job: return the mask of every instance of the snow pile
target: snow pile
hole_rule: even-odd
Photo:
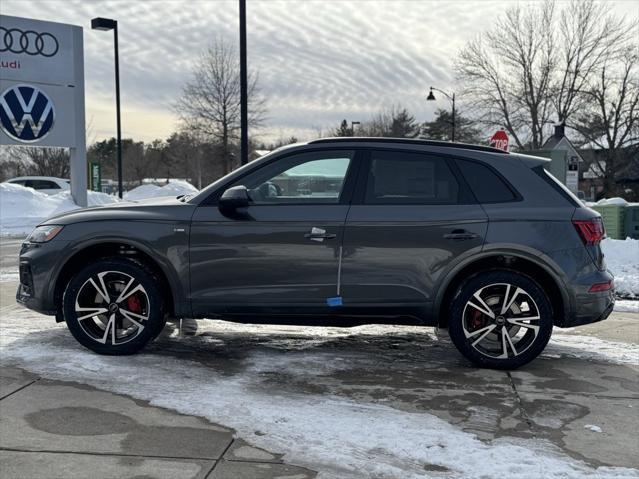
[[[271,378],[288,373],[309,383],[327,373],[351,370],[379,363],[378,355],[339,350],[339,355],[309,349],[299,353],[288,351],[284,353],[265,347],[248,348],[241,360],[231,353],[232,361],[242,362],[240,370],[231,374],[217,367],[217,361],[227,359],[224,340],[230,338],[219,334],[189,338],[189,348],[205,348],[211,354],[201,356],[202,362],[151,351],[126,358],[98,356],[80,347],[62,325],[25,310],[16,310],[2,319],[0,339],[2,363],[16,364],[52,379],[75,381],[147,401],[152,405],[173,409],[185,414],[197,415],[235,429],[240,437],[267,450],[286,452],[285,461],[321,471],[319,478],[352,479],[366,477],[417,479],[427,477],[425,467],[439,466],[445,474],[432,474],[437,477],[490,478],[606,479],[637,478],[637,470],[619,467],[594,466],[570,457],[547,441],[507,437],[486,441],[428,412],[402,410],[389,404],[363,399],[357,401],[327,392],[308,392],[292,394],[273,386]]]
[[[124,193],[124,199],[131,201],[158,196],[161,196],[161,194],[157,194],[161,191],[161,187],[153,184],[145,184],[132,189]]]
[[[0,183],[0,235],[5,236],[24,236],[30,233],[34,227],[43,222],[46,218],[75,209],[79,208],[73,200],[69,191],[64,192],[54,195],[47,195],[30,188],[15,184]],[[180,180],[175,180],[161,187],[149,184],[140,186],[124,194],[126,200],[138,200],[148,198],[196,193],[198,190],[188,182]],[[88,206],[95,206],[105,205],[120,201],[116,196],[112,196],[104,193],[88,191]]]
[[[619,312],[624,312],[639,313],[639,300],[616,300],[614,308],[614,311]]]
[[[612,198],[602,199],[595,203],[597,205],[615,205],[626,206],[629,204],[625,199],[618,197],[614,197]]]
[[[618,296],[634,298],[639,296],[639,240],[628,238],[625,240],[618,240],[607,238],[602,241],[601,246],[604,254],[607,267],[615,275],[615,288]]]
[[[197,188],[185,181],[181,180],[173,180],[161,187],[153,184],[145,184],[137,187],[125,193],[124,199],[131,201],[149,198],[167,196],[176,196],[198,192]]]
[[[0,183],[0,232],[2,236],[23,236],[29,234],[33,228],[50,216],[79,208],[74,202],[69,191],[62,192],[55,195],[47,195],[30,188],[15,184]],[[103,193],[88,191],[88,202],[89,206],[105,205],[119,201],[116,197]]]

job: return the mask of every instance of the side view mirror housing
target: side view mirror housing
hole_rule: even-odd
[[[218,207],[223,214],[235,213],[238,208],[248,207],[250,203],[250,199],[247,188],[242,185],[238,185],[225,190],[218,201]]]

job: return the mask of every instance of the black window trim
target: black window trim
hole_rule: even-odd
[[[511,183],[494,167],[486,162],[457,155],[455,156],[451,156],[455,167],[466,184],[470,193],[474,198],[477,204],[503,204],[523,201],[523,197]],[[469,161],[478,164],[487,168],[499,178],[503,182],[513,195],[513,199],[505,201],[487,201],[481,202],[476,198],[472,189],[466,181],[460,165],[458,164],[458,160]]]
[[[364,153],[359,171],[358,179],[351,204],[355,205],[378,206],[422,206],[426,207],[453,206],[473,205],[478,203],[469,186],[459,171],[454,161],[455,156],[434,152],[414,149],[374,147],[364,147],[361,148]],[[446,163],[459,186],[459,201],[455,203],[391,202],[393,203],[366,203],[365,198],[368,179],[368,174],[370,170],[372,161],[371,154],[374,151],[392,151],[400,153],[411,153],[420,154],[428,157],[441,159]]]
[[[361,152],[361,148],[351,148],[337,145],[329,147],[321,147],[309,149],[291,151],[287,151],[273,158],[256,168],[250,169],[243,173],[241,176],[231,179],[223,184],[198,205],[202,207],[217,206],[219,198],[223,193],[231,185],[236,183],[240,184],[243,179],[261,169],[269,166],[288,157],[308,153],[334,151],[353,151],[353,156],[347,169],[343,187],[337,202],[333,203],[322,202],[314,203],[309,202],[289,203],[280,203],[266,204],[250,205],[251,208],[263,206],[324,206],[347,205],[351,203],[352,196],[354,185],[360,170]]]

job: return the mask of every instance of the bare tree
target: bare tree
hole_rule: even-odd
[[[14,146],[9,148],[8,155],[12,158],[16,165],[21,165],[21,174],[26,175],[49,176],[63,178],[68,178],[70,173],[70,160],[68,151],[63,148],[41,147],[37,148]]]
[[[589,83],[594,75],[603,65],[613,59],[618,59],[625,46],[635,33],[636,25],[610,13],[605,13],[605,4],[591,0],[571,0],[567,7],[562,10],[558,25],[559,49],[556,78],[551,92],[558,123],[566,122],[590,100],[583,92],[589,90]]]
[[[605,61],[589,84],[585,86],[584,92],[589,101],[585,103],[588,107],[581,113],[574,115],[572,126],[583,138],[587,144],[605,152],[603,159],[594,158],[593,170],[603,178],[605,191],[611,193],[616,190],[615,175],[622,160],[637,161],[636,156],[639,152],[639,55],[637,47],[632,46],[625,52],[621,61],[617,61],[613,58]]]
[[[589,100],[583,92],[594,73],[608,60],[617,56],[620,46],[630,41],[634,28],[633,24],[611,14],[601,14],[603,4],[590,0],[572,0],[557,14],[554,1],[547,0],[543,3],[525,6],[517,5],[508,9],[490,31],[467,44],[460,54],[455,68],[463,89],[463,95],[472,108],[471,112],[486,126],[503,126],[510,134],[518,148],[540,148],[546,140],[547,124],[553,120],[566,123]]]
[[[220,154],[224,172],[228,174],[233,168],[232,143],[238,140],[240,125],[240,93],[239,58],[235,49],[219,37],[200,57],[194,68],[192,77],[183,88],[182,94],[177,103],[176,108],[186,128],[206,135],[210,141],[220,144]],[[249,126],[258,127],[263,122],[265,113],[265,103],[258,93],[258,75],[250,72],[248,88],[249,112]]]
[[[413,115],[405,108],[400,105],[392,105],[391,107],[382,109],[372,116],[371,120],[361,123],[359,130],[364,136],[381,137],[403,137],[414,138],[419,134],[420,126],[416,121]]]
[[[555,43],[552,25],[555,8],[553,2],[547,1],[539,6],[532,6],[527,9],[519,5],[509,8],[497,22],[491,31],[469,43],[461,52],[456,65],[458,75],[465,88],[463,92],[481,121],[488,126],[504,126],[520,149],[529,142],[533,149],[540,147],[544,140],[544,124],[550,119],[550,75],[555,66],[554,51]]]

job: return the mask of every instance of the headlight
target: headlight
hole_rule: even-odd
[[[47,242],[54,238],[63,228],[63,226],[57,225],[43,225],[35,228],[27,238],[26,242],[42,243]]]

